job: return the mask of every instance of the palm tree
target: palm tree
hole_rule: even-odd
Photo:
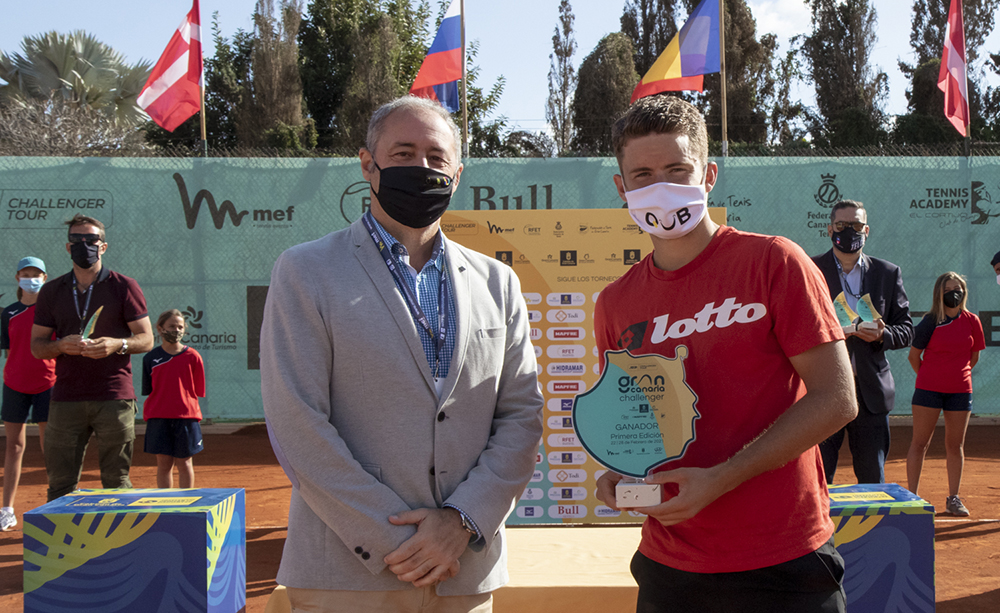
[[[21,53],[0,53],[0,77],[8,83],[0,88],[0,103],[5,101],[25,103],[30,101],[64,105],[98,113],[118,127],[133,127],[148,121],[148,116],[136,104],[136,98],[147,80],[152,64],[144,60],[130,66],[122,55],[83,30],[65,34],[51,32],[23,39]]]

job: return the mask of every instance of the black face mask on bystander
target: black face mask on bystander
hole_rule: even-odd
[[[375,167],[380,171],[379,181],[380,189],[375,194],[383,210],[394,220],[403,225],[413,228],[423,228],[431,225],[443,215],[450,203],[454,178],[433,169],[422,166],[396,166],[383,169],[376,162]]]
[[[100,245],[91,245],[84,242],[71,243],[70,250],[72,262],[81,268],[89,268],[99,261],[100,255]]]

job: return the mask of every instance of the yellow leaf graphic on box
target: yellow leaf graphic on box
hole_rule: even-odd
[[[207,554],[208,562],[207,575],[208,585],[211,586],[211,581],[227,534],[232,522],[236,503],[236,496],[233,495],[211,509],[212,522],[208,529],[208,541]]]
[[[24,550],[24,562],[38,566],[38,571],[24,571],[24,593],[28,593],[99,556],[133,542],[147,532],[159,518],[160,513],[125,514],[62,514],[44,515],[53,525],[53,532],[49,534],[33,524],[25,522],[24,533],[46,547],[45,553]],[[112,531],[112,526],[118,518],[122,519]],[[75,518],[79,518],[79,524],[73,522]],[[96,520],[97,525],[91,530]]]
[[[836,516],[832,518],[835,524],[835,533],[834,535],[835,547],[854,541],[864,536],[880,523],[885,516],[881,515],[867,516],[851,515],[853,516]]]

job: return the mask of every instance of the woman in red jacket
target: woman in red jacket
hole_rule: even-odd
[[[972,408],[972,389],[971,370],[977,362],[985,343],[981,322],[976,315],[966,310],[967,288],[965,279],[954,271],[939,276],[934,285],[932,309],[915,328],[909,360],[917,374],[916,387],[912,402],[913,436],[907,457],[908,487],[913,493],[917,492],[924,458],[940,414],[944,410],[946,459],[949,487],[949,495],[946,501],[946,511],[952,515],[965,516],[971,514],[959,496],[964,460],[964,439]]]

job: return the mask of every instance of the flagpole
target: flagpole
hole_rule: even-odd
[[[462,114],[462,153],[463,157],[469,156],[468,133],[467,89],[468,91],[467,78],[466,43],[465,38],[465,17],[464,12],[465,0],[460,0],[461,29],[462,61],[462,100],[461,104]]]
[[[719,0],[719,29],[720,51],[720,68],[721,102],[722,136],[722,157],[728,157],[727,111],[726,81],[725,62],[725,13],[724,0]]]
[[[203,151],[203,157],[207,158],[208,156],[207,134],[205,114],[206,110],[205,95],[205,88],[203,83],[200,88],[200,98],[201,106],[199,114],[200,116],[200,128]]]

